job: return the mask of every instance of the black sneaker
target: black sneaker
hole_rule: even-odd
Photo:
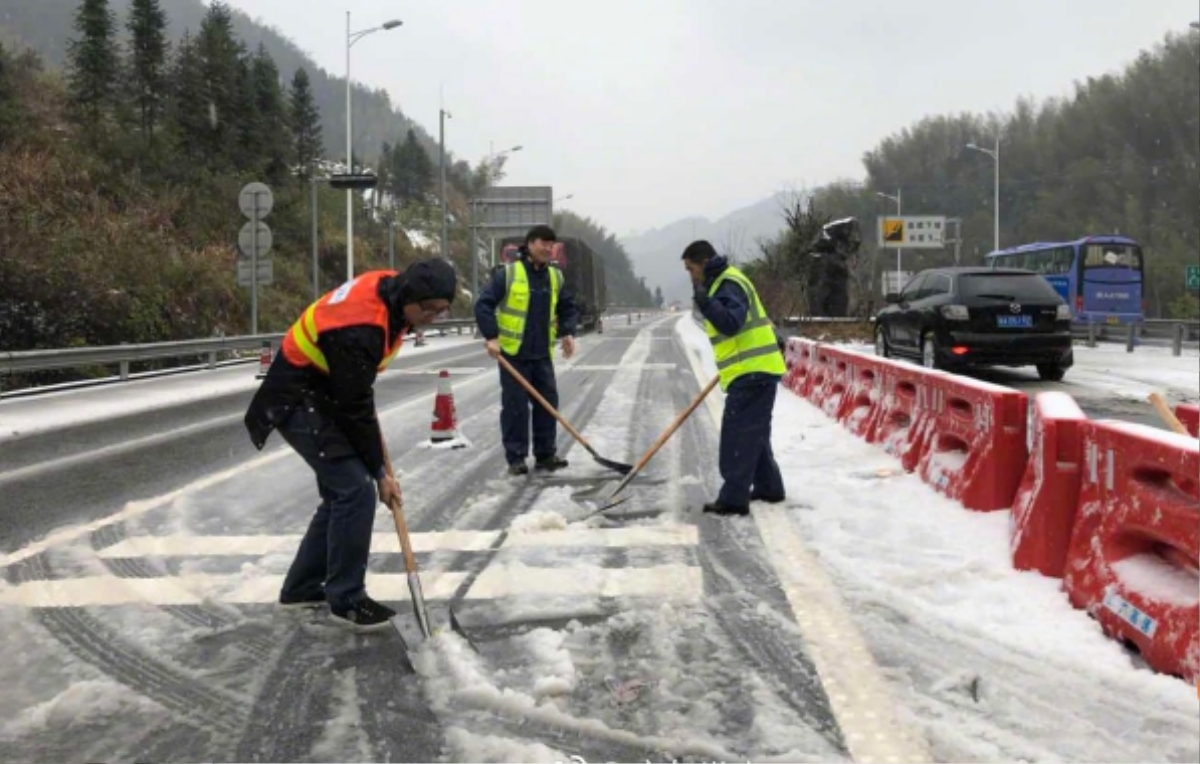
[[[313,609],[321,607],[326,604],[326,599],[323,593],[319,593],[312,595],[299,597],[281,594],[279,600],[279,607],[286,609]]]
[[[536,459],[534,468],[540,470],[553,471],[564,468],[568,466],[568,461],[556,455],[549,456]]]
[[[728,505],[718,500],[713,502],[708,503],[703,506],[703,512],[713,514],[731,516],[744,516],[749,515],[750,511],[749,506]]]
[[[369,597],[364,597],[348,607],[331,607],[331,615],[335,620],[358,631],[370,631],[388,628],[390,619],[396,615],[396,611],[375,601]]]
[[[520,476],[527,475],[529,471],[528,465],[523,462],[518,462],[509,464],[508,469],[508,474],[511,476]]]

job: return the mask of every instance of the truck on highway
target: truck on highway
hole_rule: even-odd
[[[601,259],[584,240],[574,237],[559,237],[552,250],[551,263],[564,273],[564,285],[574,293],[580,314],[579,321],[579,330],[603,332],[603,316],[607,303],[607,297],[604,267]],[[507,264],[519,259],[518,251],[525,241],[517,236],[501,240],[500,263]]]

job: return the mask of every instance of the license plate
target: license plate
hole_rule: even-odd
[[[1119,318],[1115,316],[1110,316],[1106,318],[1106,323],[1110,325],[1116,325],[1120,323]]]
[[[1002,315],[997,317],[997,323],[1000,328],[1029,328],[1033,326],[1033,316],[1025,315]]]

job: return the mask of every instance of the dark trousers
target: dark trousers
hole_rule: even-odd
[[[556,454],[556,420],[537,401],[533,399],[510,373],[501,367],[499,371],[502,395],[501,424],[502,440],[507,460],[510,464],[523,461],[529,454],[531,408],[532,412],[533,452],[535,458],[546,458]],[[558,409],[558,394],[553,362],[550,358],[531,360],[513,358],[506,355],[505,358],[554,408]]]
[[[304,407],[295,411],[279,429],[281,435],[315,472],[321,502],[312,518],[282,587],[281,597],[285,599],[306,599],[323,595],[332,606],[346,607],[365,596],[365,579],[374,518],[378,502],[374,481],[362,460],[355,455],[327,461],[316,438],[320,425],[319,415]]]
[[[752,380],[735,380],[727,391],[721,431],[719,465],[724,483],[717,499],[722,503],[731,506],[747,506],[752,497],[784,497],[785,490],[780,470],[774,458],[771,443],[772,415],[779,380],[771,377]]]

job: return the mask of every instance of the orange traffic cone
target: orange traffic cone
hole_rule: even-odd
[[[457,426],[457,417],[448,370],[442,370],[439,374],[438,390],[435,400],[430,441],[435,443],[458,439]]]

